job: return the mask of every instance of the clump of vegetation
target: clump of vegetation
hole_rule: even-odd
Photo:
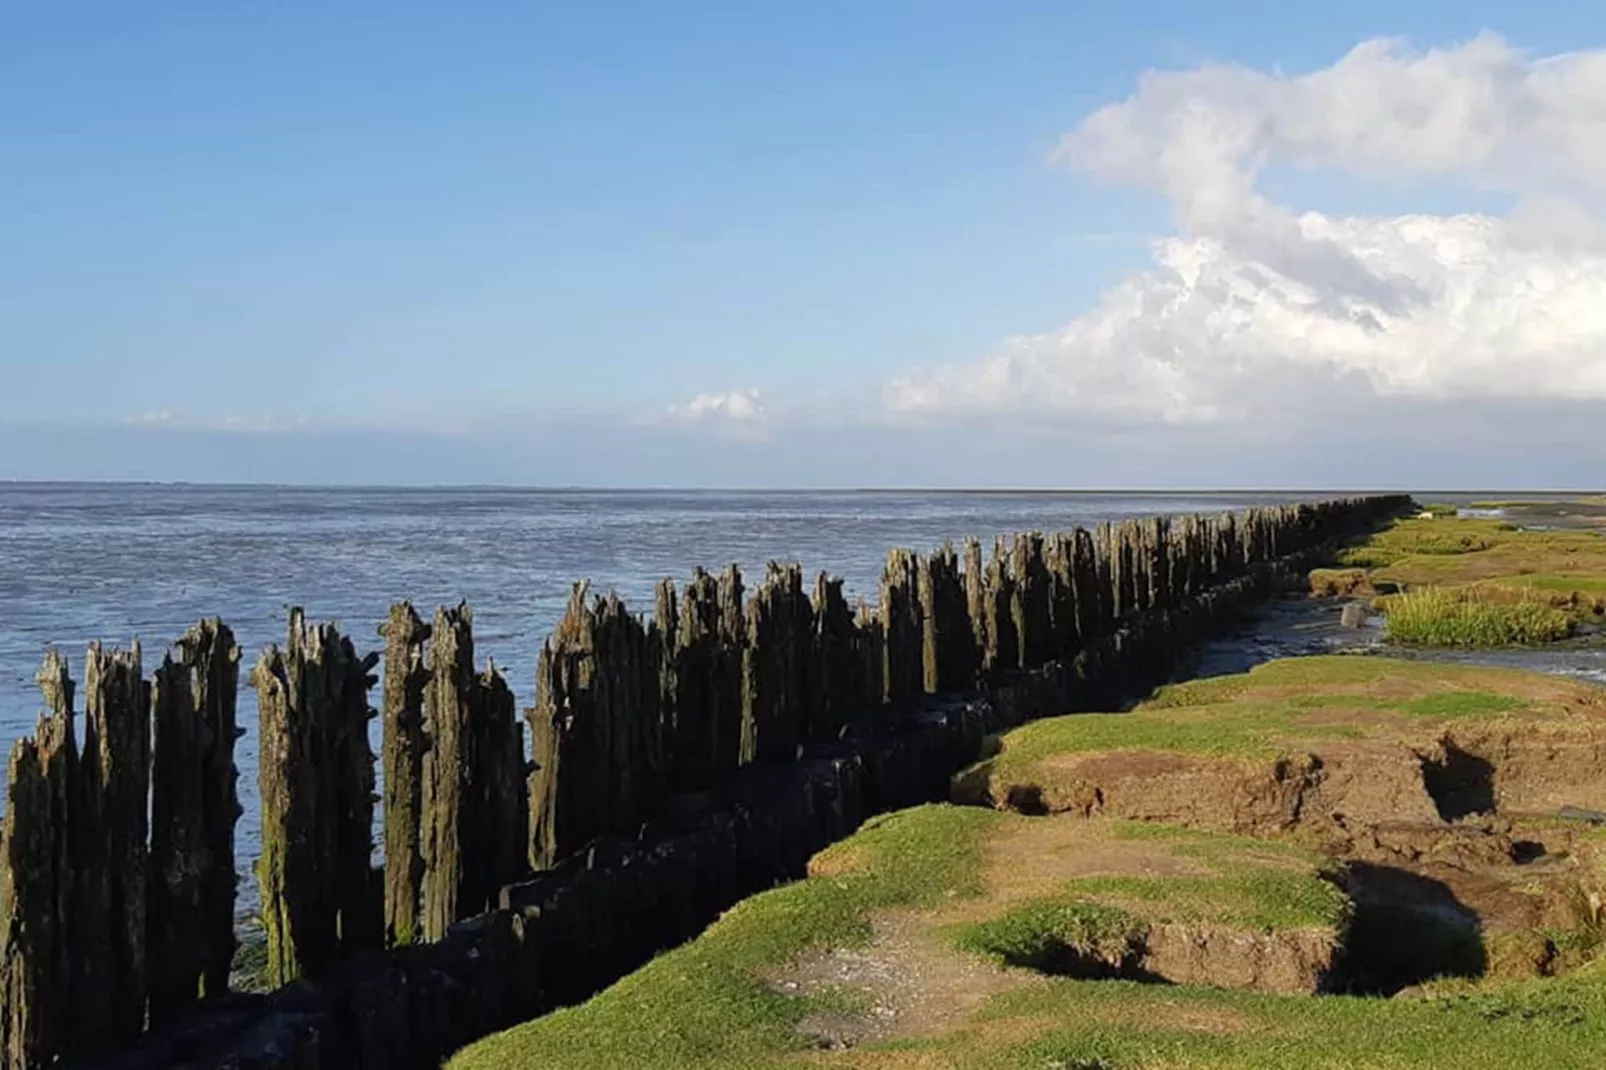
[[[963,925],[954,934],[954,944],[961,949],[994,957],[1009,965],[1051,973],[1120,974],[1140,955],[1147,926],[1122,909],[1079,897],[1060,896],[1031,901],[1001,916]],[[1076,960],[1082,967],[1069,968],[1066,960]]]
[[[1364,543],[1341,551],[1333,568],[1318,569],[1309,574],[1312,593],[1329,596],[1383,596],[1377,607],[1391,613],[1391,635],[1399,641],[1423,645],[1503,645],[1547,642],[1568,636],[1578,625],[1598,623],[1606,616],[1606,538],[1592,531],[1523,530],[1497,519],[1444,517],[1399,519]],[[1426,596],[1406,603],[1403,614],[1395,614],[1395,594],[1418,595]],[[1561,628],[1558,613],[1570,623]]]
[[[1430,587],[1387,597],[1378,604],[1385,611],[1390,639],[1403,644],[1442,647],[1492,647],[1542,644],[1565,639],[1573,633],[1573,620],[1567,613],[1538,600],[1495,601],[1474,588],[1448,588]]]

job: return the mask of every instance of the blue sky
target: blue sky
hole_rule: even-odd
[[[1011,336],[1050,333],[1081,316],[1122,280],[1153,268],[1149,241],[1179,229],[1166,194],[1049,161],[1056,144],[1090,115],[1137,92],[1144,72],[1234,64],[1265,73],[1322,70],[1369,37],[1407,34],[1418,46],[1453,46],[1491,28],[1539,56],[1601,45],[1606,17],[1495,3],[1297,5],[872,2],[853,3],[517,4],[14,4],[0,46],[0,477],[329,480],[653,483],[856,483],[862,449],[903,458],[876,481],[925,485],[988,480],[987,466],[953,466],[920,442],[952,442],[949,432],[879,418],[885,384],[917,370],[979,361]],[[999,463],[1001,483],[1253,483],[1258,445],[1198,468],[1118,453],[1136,430],[1095,434],[1079,401],[1022,433],[1005,405],[984,428],[941,410],[937,421]],[[1297,208],[1375,215],[1499,209],[1514,193],[1448,173],[1363,183],[1273,159],[1259,179],[1263,194]],[[754,390],[772,424],[733,436],[701,419],[661,422],[671,405]],[[1041,461],[1043,435],[1112,456],[1069,477]],[[394,459],[377,444],[409,440],[424,457],[444,438],[439,465]],[[598,460],[575,459],[583,438],[619,431]],[[315,459],[327,439],[356,458],[333,466]]]

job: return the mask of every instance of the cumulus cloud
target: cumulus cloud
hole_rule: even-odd
[[[1010,339],[983,360],[896,379],[886,387],[884,401],[894,413],[1078,413],[1109,418],[1193,423],[1236,419],[1334,395],[1435,399],[1606,399],[1606,231],[1599,210],[1606,188],[1606,50],[1535,59],[1488,33],[1454,48],[1420,52],[1395,39],[1364,42],[1331,67],[1298,77],[1228,66],[1144,75],[1134,96],[1099,110],[1063,139],[1056,160],[1109,182],[1156,191],[1167,199],[1179,234],[1153,242],[1155,267],[1110,289],[1095,309],[1048,334]],[[1272,167],[1334,171],[1365,181],[1456,183],[1513,197],[1511,214],[1411,215],[1389,218],[1343,217],[1279,205],[1262,192],[1262,176]]]
[[[758,389],[745,389],[722,392],[701,393],[685,402],[669,405],[660,418],[648,422],[687,426],[702,426],[746,437],[756,437],[763,432],[771,417]]]

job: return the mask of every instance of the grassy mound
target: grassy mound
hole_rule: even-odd
[[[1468,645],[1487,646],[1551,642],[1568,636],[1576,625],[1606,622],[1606,539],[1594,531],[1526,531],[1499,520],[1440,516],[1398,520],[1360,545],[1341,552],[1336,568],[1316,569],[1309,576],[1314,594],[1380,596],[1378,606],[1388,615],[1390,636],[1403,642],[1427,645]]]
[[[928,806],[885,816],[813,859],[808,879],[745,900],[693,942],[669,952],[589,1001],[478,1042],[453,1059],[451,1070],[576,1070],[604,1066],[722,1070],[813,1065],[873,1068],[1182,1068],[1385,1067],[1401,1070],[1508,1067],[1516,1051],[1528,1065],[1564,1068],[1606,1066],[1606,966],[1593,961],[1606,930],[1598,900],[1581,891],[1583,925],[1560,921],[1537,890],[1548,878],[1575,874],[1606,834],[1559,819],[1499,830],[1439,818],[1423,779],[1455,779],[1482,759],[1443,743],[1454,731],[1494,740],[1521,765],[1523,733],[1540,733],[1527,774],[1565,764],[1567,739],[1581,746],[1580,776],[1598,781],[1599,726],[1606,704],[1598,687],[1534,674],[1373,658],[1332,657],[1274,662],[1247,674],[1168,687],[1133,712],[1048,719],[1011,732],[984,766],[990,783],[1045,777],[1082,761],[1123,768],[1138,753],[1167,762],[1280,770],[1268,784],[1303,783],[1309,806],[1343,797],[1345,760],[1367,791],[1396,775],[1383,754],[1404,754],[1434,839],[1411,869],[1328,857],[1306,840],[1249,837],[1167,823],[1070,816],[1033,817],[985,807]],[[1313,990],[1363,937],[1377,948],[1419,940],[1424,919],[1459,899],[1486,921],[1482,928],[1447,928],[1491,973],[1481,981],[1415,981],[1402,998],[1275,994]],[[1538,981],[1494,978],[1497,958],[1570,954],[1568,973]],[[1403,804],[1391,798],[1370,829],[1379,842],[1411,832]],[[1168,773],[1150,775],[1139,761],[1132,784],[1139,797],[1161,796]],[[1444,893],[1379,914],[1374,897],[1389,894]],[[1276,794],[1257,780],[1250,792],[1224,796],[1238,812]],[[1287,757],[1315,746],[1324,761],[1300,766]],[[1543,841],[1539,862],[1513,863],[1519,839],[1528,855]],[[1516,920],[1500,929],[1477,896]],[[1344,803],[1345,822],[1356,829],[1371,819]],[[842,1022],[887,1026],[844,1031]],[[1183,796],[1204,794],[1194,778]]]

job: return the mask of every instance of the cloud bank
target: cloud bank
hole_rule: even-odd
[[[1063,139],[1055,160],[1108,183],[1154,191],[1168,201],[1178,233],[1153,242],[1154,268],[1108,290],[1096,308],[1053,332],[1010,339],[984,359],[904,376],[886,385],[883,403],[896,416],[1082,416],[1106,421],[1195,425],[1301,418],[1301,413],[1382,401],[1458,402],[1571,403],[1606,399],[1606,228],[1600,209],[1606,190],[1606,50],[1536,58],[1489,33],[1453,48],[1418,52],[1396,39],[1365,41],[1328,69],[1297,76],[1225,66],[1144,75],[1132,97],[1097,111]],[[1431,185],[1440,201],[1447,185],[1511,203],[1504,214],[1337,216],[1278,204],[1263,191],[1268,173],[1295,178],[1313,170],[1414,191]]]

